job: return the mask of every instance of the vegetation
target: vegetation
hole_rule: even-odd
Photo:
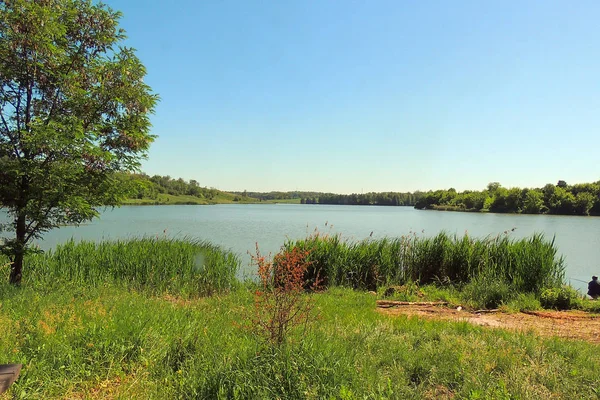
[[[251,258],[258,268],[259,288],[255,292],[255,312],[248,328],[259,337],[263,338],[272,345],[279,347],[286,344],[289,337],[293,330],[300,327],[306,332],[308,325],[314,321],[315,316],[312,311],[314,303],[309,297],[304,295],[305,289],[305,277],[310,262],[307,261],[308,252],[296,248],[276,254],[273,260],[261,255],[257,245],[256,254]],[[312,291],[318,289],[319,282],[317,279],[311,287]]]
[[[595,398],[594,383],[600,373],[597,345],[557,339],[543,339],[532,334],[515,333],[472,326],[466,323],[436,322],[404,317],[392,318],[376,313],[373,295],[337,288],[313,297],[320,312],[319,323],[304,336],[292,331],[292,339],[300,344],[271,349],[239,326],[253,307],[253,296],[246,290],[234,291],[228,295],[184,302],[168,296],[158,297],[106,285],[94,288],[72,287],[51,291],[26,287],[19,290],[5,288],[0,315],[0,363],[19,362],[25,365],[21,376],[7,395],[18,399],[37,398],[239,398],[333,398],[344,399],[367,398],[511,398],[534,399],[545,397],[568,398]]]
[[[304,240],[288,241],[285,246],[287,251],[297,248],[310,253],[306,260],[311,263],[306,277],[309,283],[318,277],[326,286],[344,286],[360,289],[377,290],[380,286],[393,285],[404,285],[414,283],[420,285],[436,283],[440,285],[455,286],[465,292],[466,297],[480,307],[491,308],[510,301],[518,295],[530,293],[539,298],[544,289],[560,287],[564,279],[564,261],[557,254],[553,241],[546,241],[542,235],[535,235],[528,239],[514,240],[505,235],[481,239],[472,238],[466,235],[461,237],[441,233],[434,237],[428,238],[411,235],[396,239],[366,240],[358,242],[344,241],[338,236],[328,236],[314,235]]]
[[[564,181],[559,181],[556,185],[548,184],[541,188],[530,189],[512,188],[508,189],[503,187],[498,183],[490,183],[484,191],[466,191],[458,193],[455,189],[441,190],[429,192],[416,203],[415,208],[422,209],[431,209],[465,211],[486,211],[502,213],[581,215],[600,215],[600,182],[569,185]]]
[[[99,243],[84,241],[78,242],[70,241],[59,246],[54,250],[43,253],[30,254],[24,261],[29,273],[22,282],[29,287],[53,289],[69,285],[83,287],[98,287],[108,283],[155,294],[175,293],[179,296],[196,297],[229,290],[237,284],[237,272],[241,266],[238,256],[208,243],[191,240],[174,240],[163,238],[143,238],[124,241],[103,242]]]
[[[241,202],[248,203],[268,202],[273,203],[352,205],[407,206],[413,206],[418,209],[431,209],[449,211],[463,211],[536,214],[593,215],[600,215],[600,182],[570,185],[560,180],[557,185],[548,184],[542,188],[533,189],[505,188],[498,183],[490,183],[486,190],[458,192],[454,189],[410,193],[392,192],[372,192],[361,194],[352,193],[348,195],[328,193],[295,191],[287,192],[223,192],[213,188],[202,187],[194,180],[174,179],[168,176],[148,176],[144,174],[128,174],[132,190],[125,204],[208,204]]]
[[[266,340],[246,328],[258,311],[254,289],[265,289],[257,283],[235,284],[236,257],[207,243],[146,238],[124,242],[66,244],[47,254],[30,254],[26,256],[27,274],[21,287],[0,283],[0,363],[17,362],[25,365],[21,376],[6,398],[324,398],[513,398],[534,399],[542,397],[589,398],[596,396],[594,381],[600,373],[600,357],[594,344],[558,339],[544,339],[531,334],[484,329],[461,322],[428,321],[415,318],[385,316],[375,311],[375,297],[370,294],[332,286],[325,292],[300,295],[319,313],[318,322],[309,330],[290,329],[281,345]],[[269,287],[274,288],[287,272],[303,271],[308,257],[323,256],[319,247],[336,243],[334,238],[314,238],[316,253],[306,254],[296,247],[275,257],[270,276]],[[469,243],[501,248],[507,262],[514,254],[528,254],[527,242],[505,243],[502,238],[485,243],[439,236],[417,253],[435,263],[437,242]],[[459,296],[456,287],[441,283],[419,286],[416,281],[407,283],[404,295],[440,298]],[[375,260],[370,246],[379,246],[388,257],[391,242],[356,243],[353,252],[365,251],[362,261]],[[337,246],[351,248],[349,243],[337,242]],[[361,258],[356,255],[346,255],[348,261]],[[516,301],[536,303],[529,297]],[[445,260],[455,253],[443,251]],[[341,249],[332,252],[340,257]]]
[[[258,199],[259,202],[273,202],[300,203],[301,199],[312,198],[316,198],[323,194],[319,192],[295,191],[283,192],[279,191],[261,192],[244,191],[242,192],[231,192],[237,195],[243,196],[247,196],[253,198]]]
[[[122,179],[127,181],[130,191],[128,195],[129,199],[125,201],[125,204],[209,204],[244,202],[257,202],[258,200],[246,195],[240,195],[224,192],[213,188],[201,187],[199,183],[195,180],[186,181],[181,178],[175,180],[169,176],[163,176],[155,175],[151,177],[145,174],[123,174]]]
[[[146,71],[132,49],[121,46],[126,35],[118,26],[120,15],[101,3],[96,4],[89,1],[59,0],[39,1],[15,0],[0,4],[0,206],[7,210],[13,221],[3,227],[15,233],[14,239],[1,243],[0,251],[10,257],[12,267],[9,281],[18,285],[22,278],[23,260],[31,239],[38,238],[45,232],[64,223],[77,224],[97,216],[96,206],[117,205],[125,196],[124,187],[114,172],[134,170],[151,143],[149,116],[158,98],[143,81]]]
[[[308,204],[312,203],[325,204],[350,205],[369,205],[392,206],[414,206],[419,199],[424,195],[422,192],[409,193],[389,192],[382,192],[380,193],[371,192],[363,194],[352,194],[348,195],[332,194],[322,194],[316,200],[313,198],[304,201]]]

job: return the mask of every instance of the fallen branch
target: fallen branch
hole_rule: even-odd
[[[570,310],[558,311],[544,311],[522,310],[521,313],[538,317],[545,318],[553,319],[570,320],[591,320],[600,319],[600,316],[587,314],[588,315],[575,315],[567,313]],[[561,312],[565,314],[560,315]]]
[[[478,310],[472,312],[476,314],[485,313],[495,313],[501,311],[498,309],[482,309]]]
[[[386,308],[390,307],[399,306],[437,306],[446,305],[449,303],[444,301],[432,302],[417,302],[399,301],[377,300],[376,303],[378,307]]]

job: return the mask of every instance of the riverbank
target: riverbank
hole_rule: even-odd
[[[188,300],[170,294],[152,295],[107,285],[98,288],[72,287],[49,291],[22,288],[3,295],[1,309],[0,362],[24,363],[22,376],[4,398],[159,398],[330,398],[349,399],[370,397],[385,398],[508,398],[537,399],[542,397],[567,398],[593,398],[600,362],[596,344],[583,341],[544,337],[530,332],[512,332],[501,329],[491,330],[464,322],[430,320],[419,317],[389,317],[376,311],[374,295],[345,289],[333,289],[314,296],[318,319],[305,333],[295,330],[287,347],[272,350],[242,326],[255,305],[251,291],[240,289],[224,295]]]
[[[418,312],[390,316],[377,310],[376,299],[445,302],[446,313],[470,315],[480,304],[466,286],[439,280],[423,286],[411,280],[390,289],[391,276],[376,285],[376,293],[342,287],[347,285],[361,287],[360,281],[335,282],[331,274],[326,290],[302,295],[313,305],[306,324],[289,331],[283,346],[274,346],[250,328],[257,311],[256,283],[238,281],[236,273],[241,261],[233,254],[205,242],[158,239],[141,239],[117,242],[66,244],[47,254],[29,255],[22,288],[5,285],[7,266],[0,270],[0,363],[23,363],[23,374],[4,398],[341,398],[525,398],[592,398],[600,364],[596,341],[582,337],[572,340],[558,337],[552,332],[490,330],[464,318],[424,318]],[[356,259],[368,267],[379,253],[385,260],[391,253],[383,248],[394,242],[371,242],[375,252],[369,252],[367,244],[337,243],[328,262],[323,253],[313,249],[313,253],[334,274],[341,254],[346,253],[344,264],[357,268]],[[523,292],[501,302],[498,312],[508,321],[520,311],[539,312],[545,296]],[[434,260],[436,242],[452,250],[448,237],[411,244],[413,249],[430,249],[429,260]],[[534,241],[498,244],[506,254],[514,247],[522,257],[528,258],[522,247],[533,242],[533,250],[544,244]],[[580,299],[571,305],[590,311],[600,311],[595,302]],[[479,246],[486,243],[459,241],[455,244]],[[361,269],[349,275],[361,280]],[[289,242],[293,249],[307,242]],[[332,244],[326,241],[319,246],[326,248]]]
[[[153,198],[145,198],[139,199],[131,198],[124,200],[123,205],[141,206],[156,205],[204,205],[227,204],[276,204],[280,203],[285,204],[300,204],[300,199],[262,200],[254,198],[240,196],[223,192],[211,198],[207,198],[188,195],[180,195],[160,194]]]

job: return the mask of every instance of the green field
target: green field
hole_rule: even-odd
[[[122,203],[125,205],[202,205],[217,204],[258,203],[257,199],[247,197],[245,198],[224,192],[220,192],[212,198],[208,199],[207,198],[188,195],[181,195],[159,194],[153,199],[148,198],[138,199],[129,198]]]
[[[238,257],[205,242],[139,239],[129,241],[97,243],[66,243],[50,253],[27,256],[22,287],[7,286],[8,266],[0,259],[0,318],[0,363],[18,362],[24,365],[21,377],[3,398],[8,398],[230,399],[424,399],[452,398],[483,399],[596,398],[600,363],[598,345],[580,341],[542,338],[533,334],[477,327],[464,322],[429,321],[409,316],[388,317],[376,311],[374,296],[363,289],[353,289],[343,282],[331,283],[326,291],[302,295],[315,304],[306,329],[292,329],[281,347],[270,344],[251,329],[252,316],[256,314],[256,283],[237,281]],[[470,293],[454,285],[433,282],[420,288],[428,300],[464,301]],[[541,306],[533,291],[525,300],[505,304],[517,309],[527,302],[529,307]],[[500,245],[503,252],[523,252],[527,242]],[[366,245],[353,244],[365,263],[370,254]],[[342,249],[347,260],[359,259],[358,255],[348,255],[352,244]],[[377,286],[379,296],[392,280]],[[424,242],[427,248],[434,248],[433,242]]]

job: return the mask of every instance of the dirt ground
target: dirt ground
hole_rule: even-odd
[[[377,308],[380,313],[391,316],[400,315],[416,316],[429,319],[460,321],[465,321],[476,325],[493,328],[498,328],[528,332],[532,331],[542,336],[556,336],[564,338],[583,340],[593,343],[600,344],[600,315],[577,311],[539,311],[524,313],[505,313],[501,312],[481,313],[459,310],[442,306],[403,305],[387,308]]]

